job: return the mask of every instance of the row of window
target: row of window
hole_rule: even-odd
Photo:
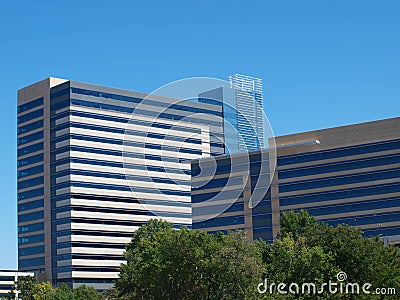
[[[67,147],[60,148],[52,152],[52,155],[55,155],[63,153],[72,151],[76,151],[88,153],[102,154],[116,156],[122,156],[128,158],[135,158],[160,161],[168,162],[181,163],[187,161],[187,159],[181,159],[183,158],[165,156],[150,154],[137,153],[122,151],[105,149],[97,148],[92,148],[80,146],[65,146]],[[55,160],[55,157],[51,158]]]
[[[316,193],[284,197],[280,197],[280,206],[282,207],[290,205],[296,205],[298,204],[309,203],[327,201],[343,199],[347,199],[357,197],[364,197],[383,194],[400,192],[400,184],[398,183],[396,184],[377,185],[366,187],[355,188],[349,189],[345,189],[334,191],[328,192]]]
[[[44,166],[42,165],[38,165],[36,166],[22,170],[17,172],[17,177],[18,179],[41,173],[44,171]],[[43,154],[40,155],[43,156]],[[30,156],[29,158],[31,158]]]
[[[17,201],[22,200],[32,198],[45,195],[44,194],[44,188],[43,187],[39,188],[23,192],[18,193],[17,199],[19,200]]]
[[[44,257],[40,257],[38,258],[20,259],[18,261],[18,265],[19,269],[28,268],[33,267],[31,268],[42,266],[45,264],[45,260]]]
[[[145,99],[120,95],[109,93],[95,91],[71,87],[71,92],[77,94],[85,95],[102,98],[106,98],[116,100],[133,103],[140,103],[146,105],[161,107],[165,107],[167,105],[168,108],[171,109],[181,110],[196,113],[202,113],[207,114],[220,115],[220,112],[218,111],[211,110],[178,104],[175,103],[171,104],[165,102],[157,101],[149,99]],[[183,99],[180,103],[184,103]]]
[[[389,155],[370,158],[359,159],[333,163],[319,165],[285,170],[279,170],[279,179],[285,179],[303,176],[307,176],[320,174],[350,170],[380,166],[400,163],[400,153],[395,155]]]
[[[350,203],[323,206],[312,208],[306,209],[314,216],[318,216],[325,215],[346,213],[353,212],[353,213],[368,210],[375,210],[388,208],[392,208],[393,211],[398,210],[400,211],[400,198],[386,198],[384,199],[355,202],[348,202]]]
[[[35,141],[43,138],[43,131],[38,131],[38,132],[28,135],[25,136],[17,139],[17,144],[18,146]]]
[[[93,119],[113,122],[124,123],[124,124],[128,123],[131,125],[139,125],[148,127],[152,127],[164,129],[180,131],[194,133],[201,133],[201,129],[193,127],[189,127],[181,125],[160,123],[156,121],[150,121],[133,119],[114,116],[107,115],[98,113],[91,113],[72,110],[57,115],[57,117],[51,119],[54,121],[68,115],[81,117]]]
[[[358,155],[391,150],[396,150],[400,148],[400,140],[392,140],[390,141],[378,142],[361,145],[346,147],[332,149],[314,152],[310,152],[299,154],[280,157],[278,159],[278,165],[281,166],[308,162],[329,159],[338,158],[347,156]]]
[[[62,160],[58,160],[53,166],[58,166],[69,163],[77,163],[89,165],[95,165],[112,167],[129,169],[140,170],[144,170],[158,172],[168,173],[183,174],[190,175],[190,170],[181,169],[177,168],[172,168],[160,166],[154,166],[142,164],[136,164],[116,162],[100,160],[89,159],[79,158],[67,158]],[[55,168],[52,167],[52,172],[55,172]]]
[[[219,217],[213,218],[205,221],[193,223],[192,226],[193,229],[197,229],[213,227],[226,226],[237,225],[244,224],[244,217],[245,216],[241,215],[239,216]]]
[[[36,152],[42,150],[43,150],[43,142],[40,142],[38,143],[18,149],[17,151],[17,155],[20,156]]]
[[[39,254],[44,253],[44,246],[42,245],[38,246],[22,248],[19,248],[18,251],[18,256],[25,256]]]
[[[18,226],[18,233],[23,233],[39,231],[44,230],[44,224],[43,222],[40,222],[31,224],[28,225]]]
[[[192,195],[192,203],[198,203],[206,201],[211,201],[228,200],[232,199],[232,203],[241,198],[243,198],[243,190],[241,189],[237,189],[235,190],[231,190],[221,191],[206,193]]]
[[[205,190],[211,189],[214,188],[219,188],[221,189],[228,185],[228,186],[243,185],[243,181],[242,176],[230,176],[216,179],[212,179],[207,182],[198,182],[192,183],[192,191]]]
[[[39,153],[41,154],[38,154],[21,159],[20,158],[17,162],[17,168],[33,164],[40,162],[42,162],[44,158],[44,154],[43,153]],[[22,173],[28,169],[26,169],[20,172],[18,176],[18,178],[28,176],[35,174],[36,174],[36,171],[35,170],[29,171],[26,172],[28,173]],[[41,165],[42,170],[43,169],[43,165]]]
[[[43,242],[44,242],[44,234],[34,234],[36,235],[32,235],[24,237],[19,237],[18,239],[18,243],[19,245],[28,244]]]
[[[37,208],[44,207],[44,200],[42,199],[38,199],[40,200],[36,200],[19,204],[18,205],[18,212],[20,212]]]
[[[184,118],[185,122],[190,122],[198,124],[203,124],[207,125],[221,127],[222,121],[220,122],[212,121],[206,118],[198,118],[187,116],[178,115],[170,113],[151,111],[140,109],[120,106],[95,102],[88,101],[75,99],[71,99],[71,105],[81,106],[99,109],[102,110],[108,110],[126,113],[131,114],[138,114],[142,116],[156,117],[156,118],[172,120],[183,120]]]
[[[18,117],[17,120],[17,124],[21,124],[31,120],[39,117],[43,117],[43,108],[39,108],[41,109],[36,110]]]
[[[327,187],[334,187],[334,186],[351,184],[382,180],[397,178],[400,178],[400,168],[378,171],[360,173],[344,176],[338,176],[319,179],[310,180],[304,181],[298,181],[290,183],[279,184],[279,192],[282,193],[303,190],[320,188]]]
[[[211,215],[216,213],[217,212],[229,213],[231,212],[244,211],[244,202],[236,202],[231,205],[228,208],[226,204],[214,205],[210,205],[201,207],[197,207],[192,209],[192,213],[193,217],[198,216]],[[193,223],[195,222],[194,220]]]
[[[70,169],[63,172],[57,174],[53,179],[60,177],[68,175],[78,175],[95,177],[106,178],[111,178],[116,179],[141,181],[158,183],[186,185],[190,185],[190,180],[186,180],[174,179],[159,177],[152,177],[140,175],[125,174],[111,173],[95,171],[90,171]]]
[[[23,134],[28,132],[33,131],[40,128],[43,128],[43,120],[39,120],[22,126],[18,126],[17,130],[17,134]]]
[[[53,257],[55,261],[59,261],[76,259],[95,260],[122,260],[124,259],[122,255],[116,255],[104,254],[100,255],[90,254],[73,254],[69,253],[69,254],[56,255]]]
[[[237,163],[233,162],[229,164],[220,164],[220,161],[218,159],[216,168],[212,162],[208,165],[202,165],[197,162],[196,163],[192,163],[191,168],[191,173],[193,177],[203,174],[213,174],[213,176],[217,175],[230,173],[234,172],[249,171],[249,166],[252,174],[256,175],[258,172],[269,173],[269,161],[256,162],[252,162],[248,163],[249,162]]]
[[[127,186],[107,184],[90,183],[82,182],[69,181],[56,185],[56,188],[52,188],[52,194],[57,189],[59,189],[72,186],[73,187],[93,188],[98,189],[114,190],[123,191],[131,191],[131,187]],[[172,190],[156,188],[134,187],[135,192],[140,193],[149,193],[170,195],[181,196],[190,196],[190,191],[186,191]]]
[[[59,142],[64,140],[68,140],[72,139],[77,140],[97,142],[105,143],[109,144],[122,145],[126,147],[135,147],[167,151],[183,153],[202,155],[202,149],[183,148],[185,147],[170,146],[163,144],[154,144],[147,142],[140,142],[125,140],[100,137],[91,136],[79,134],[68,134],[58,138],[53,142]]]
[[[54,208],[52,209],[52,213],[55,215],[63,212],[76,211],[94,212],[111,213],[115,213],[133,215],[148,215],[146,210],[142,209],[131,209],[125,208],[127,209],[119,208],[113,208],[95,207],[91,206],[87,207],[83,206],[72,206],[68,205],[66,206]]]
[[[18,114],[34,108],[38,106],[43,105],[43,97],[36,99],[26,103],[18,106]]]
[[[67,193],[60,196],[52,197],[51,201],[54,208],[56,203],[56,202],[68,199],[81,199],[85,200],[108,201],[118,202],[131,203],[140,203],[148,205],[162,205],[178,207],[188,207],[189,203],[180,201],[176,199],[172,200],[173,201],[167,200],[160,200],[140,199],[124,197],[114,196],[114,197],[109,195],[105,196],[88,194],[76,194],[74,193],[72,194]]]
[[[80,123],[74,122],[67,122],[53,128],[54,136],[56,131],[59,131],[68,128],[76,128],[93,130],[105,132],[110,133],[115,133],[127,135],[137,136],[141,136],[145,137],[166,140],[177,141],[194,144],[200,144],[202,143],[201,139],[184,137],[167,134],[155,133],[147,131],[143,131],[127,129],[106,126],[87,124]]]
[[[323,221],[325,222],[332,226],[336,226],[340,224],[347,224],[351,226],[358,226],[372,224],[383,224],[389,222],[396,222],[400,221],[400,212],[396,212],[394,213],[371,214],[367,215],[359,216],[354,216],[343,218],[328,219]]]
[[[21,189],[29,188],[34,186],[44,184],[44,178],[43,176],[39,176],[34,178],[18,182],[17,185],[18,190]]]
[[[399,226],[394,226],[396,227],[385,227],[379,228],[367,229],[363,230],[363,232],[364,236],[368,237],[383,236],[389,236],[398,235],[400,228]]]

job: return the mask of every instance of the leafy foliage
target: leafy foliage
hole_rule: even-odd
[[[312,282],[317,285],[330,280],[335,281],[337,272],[342,271],[347,274],[347,282],[363,284],[370,283],[374,287],[394,288],[400,292],[400,253],[397,248],[390,246],[385,246],[379,237],[369,239],[362,236],[362,230],[346,225],[340,225],[333,227],[321,222],[318,222],[305,211],[295,212],[284,212],[281,221],[281,232],[272,245],[263,245],[263,259],[266,265],[267,277],[270,282],[297,283]],[[326,293],[314,299],[382,299],[377,295],[330,295]],[[309,299],[310,295],[289,296],[280,298]]]
[[[33,292],[34,287],[37,283],[37,281],[34,277],[28,276],[21,276],[15,283],[11,292],[10,296],[13,300],[16,296],[14,292],[15,290],[21,291],[18,293],[18,297],[25,300],[35,300]]]
[[[198,231],[185,228],[175,231],[170,223],[152,219],[148,224],[143,226],[134,233],[132,240],[126,247],[125,257],[128,263],[121,265],[120,276],[116,283],[116,287],[121,296],[126,296],[131,299],[242,299],[256,293],[256,284],[260,281],[263,270],[260,248],[256,242],[250,240],[241,232],[233,232],[226,235],[213,235]]]

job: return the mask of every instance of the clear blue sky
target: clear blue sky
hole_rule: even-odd
[[[16,90],[50,76],[58,77],[140,91],[148,92],[174,80],[196,76],[223,78],[232,73],[239,73],[261,77],[264,81],[264,93],[266,112],[277,135],[399,116],[400,104],[400,1],[336,0],[288,1],[141,1],[68,1],[3,1],[0,11],[0,78],[2,108],[0,114],[2,133],[0,186],[1,191],[0,227],[1,231],[0,269],[16,268]]]

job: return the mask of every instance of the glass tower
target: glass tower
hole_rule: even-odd
[[[211,104],[222,107],[224,123],[224,135],[225,153],[230,154],[246,151],[251,151],[261,149],[266,147],[265,129],[264,128],[265,119],[263,109],[263,103],[262,80],[258,78],[237,74],[228,77],[230,82],[225,86],[199,94],[199,102]]]

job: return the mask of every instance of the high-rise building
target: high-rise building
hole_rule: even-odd
[[[269,172],[271,150],[261,150],[242,154],[218,156],[214,159],[206,158],[192,161],[192,186],[193,228],[211,232],[239,229],[246,230],[250,236],[270,241],[279,231],[279,218],[283,211],[304,209],[319,220],[331,225],[346,224],[361,228],[366,236],[381,236],[385,243],[400,244],[400,117],[383,120],[276,137],[277,167],[272,176]],[[250,200],[259,204],[254,207],[248,205]],[[208,169],[215,170],[213,176],[207,173]],[[259,171],[263,164],[266,171]],[[221,205],[226,210],[221,212]]]
[[[224,86],[208,91],[199,94],[199,102],[206,103],[222,107],[224,120],[224,135],[225,153],[233,154],[245,151],[251,151],[264,148],[267,146],[265,118],[263,108],[263,88],[261,79],[243,75],[236,74],[229,77],[229,83]]]
[[[100,290],[109,288],[117,277],[125,245],[130,239],[134,230],[151,218],[162,217],[177,226],[191,226],[190,164],[188,160],[224,152],[223,144],[214,143],[214,137],[223,134],[222,109],[218,106],[191,101],[187,101],[60,79],[48,78],[18,91],[18,260],[19,270],[34,271],[36,275],[57,285],[65,283],[72,287],[89,284]]]

